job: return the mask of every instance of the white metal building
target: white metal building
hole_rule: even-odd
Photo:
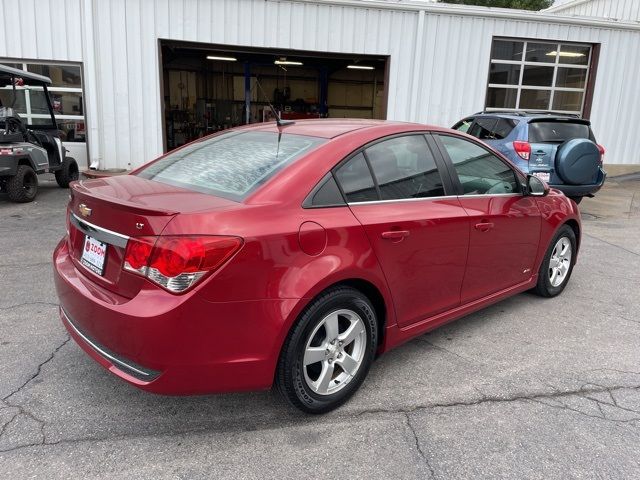
[[[49,75],[53,81],[52,91],[66,145],[82,166],[104,169],[137,167],[190,137],[236,123],[267,118],[254,79],[261,77],[269,97],[272,91],[293,105],[293,115],[364,116],[421,122],[449,126],[462,117],[485,108],[551,109],[579,113],[591,118],[598,141],[607,148],[606,162],[613,173],[640,169],[640,137],[635,130],[640,111],[640,24],[637,20],[639,0],[580,0],[539,12],[448,5],[425,1],[325,0],[0,0],[0,62]],[[272,71],[274,62],[299,59],[300,71],[294,65]],[[204,65],[205,57],[236,59],[235,65],[216,60]],[[619,4],[627,5],[612,20],[605,18]],[[350,71],[351,65],[373,67],[371,72]],[[586,16],[576,9],[593,3]],[[27,118],[37,118],[37,112],[23,111]],[[609,3],[607,11],[594,6]]]
[[[568,15],[588,16],[612,19],[613,20],[623,20],[640,22],[640,0],[571,0],[569,1],[552,7],[546,10],[546,12]]]

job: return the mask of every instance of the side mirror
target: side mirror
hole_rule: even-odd
[[[549,192],[549,186],[539,178],[530,174],[527,177],[527,191],[529,196],[537,196],[541,197],[546,196]]]

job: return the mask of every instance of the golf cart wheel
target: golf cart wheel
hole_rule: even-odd
[[[294,406],[307,413],[319,414],[327,412],[339,406],[349,399],[362,383],[374,358],[378,332],[375,310],[366,296],[351,287],[336,287],[327,291],[308,306],[293,327],[281,352],[275,382],[282,395]]]
[[[30,202],[34,200],[36,196],[38,188],[38,180],[35,172],[29,165],[19,165],[17,169],[16,175],[9,178],[6,185],[9,198],[11,201],[21,203]]]
[[[78,180],[79,176],[79,171],[77,163],[73,158],[69,157],[65,157],[60,169],[55,172],[55,177],[58,184],[61,188],[68,188],[70,182]]]

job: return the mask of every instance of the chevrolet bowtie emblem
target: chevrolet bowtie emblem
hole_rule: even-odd
[[[87,217],[91,215],[92,211],[92,209],[88,207],[84,204],[80,204],[78,207],[79,211],[80,212],[82,216]]]

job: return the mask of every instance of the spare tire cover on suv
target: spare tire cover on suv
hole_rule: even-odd
[[[565,142],[558,148],[556,156],[556,171],[561,178],[565,183],[574,185],[589,184],[593,183],[598,171],[600,164],[600,153],[596,144],[589,139],[581,138],[575,138]]]

